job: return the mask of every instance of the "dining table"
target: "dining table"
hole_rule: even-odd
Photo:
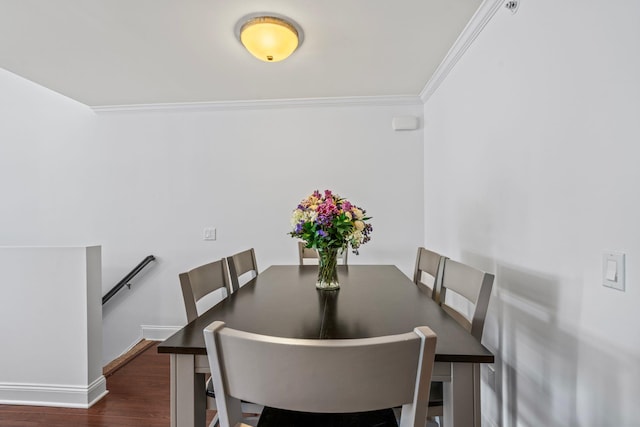
[[[254,333],[280,337],[307,339],[350,339],[392,335],[411,331],[417,326],[428,326],[437,334],[437,341],[432,381],[443,381],[444,401],[444,421],[446,426],[461,427],[481,427],[480,391],[480,364],[494,363],[494,355],[451,317],[419,286],[415,284],[394,265],[358,265],[338,266],[339,290],[320,290],[315,287],[319,267],[312,265],[273,265],[261,272],[238,290],[204,313],[157,346],[158,352],[170,355],[171,409],[171,427],[206,426],[206,414],[205,375],[210,372],[202,330],[214,321],[222,321],[232,328]]]

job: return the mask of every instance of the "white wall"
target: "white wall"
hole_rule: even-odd
[[[85,201],[91,189],[85,185],[85,178],[91,172],[90,165],[86,160],[91,158],[91,129],[94,123],[95,114],[87,107],[8,72],[0,68],[0,192],[2,199],[0,206],[0,245],[15,246],[56,246],[61,244],[81,246],[92,242],[92,229],[89,206]]]
[[[89,407],[106,394],[106,381],[102,374],[102,331],[100,247],[0,247],[0,281],[4,294],[0,301],[0,319],[3,349],[0,354],[0,403],[74,407]]]
[[[487,377],[483,393],[485,425],[509,426],[637,426],[639,421],[640,369],[640,292],[638,270],[640,259],[640,200],[638,196],[640,145],[640,56],[640,3],[630,1],[614,4],[591,1],[522,1],[516,15],[501,8],[425,107],[425,240],[428,247],[497,274],[483,342],[497,352],[495,387]],[[617,250],[627,253],[627,289],[625,293],[602,287],[602,251]]]
[[[329,188],[366,209],[373,218],[372,241],[362,247],[360,256],[350,256],[350,263],[385,263],[398,265],[407,275],[412,273],[415,249],[423,239],[423,130],[394,132],[390,122],[395,115],[422,115],[422,106],[392,105],[313,106],[174,112],[114,112],[95,114],[86,107],[0,69],[0,189],[4,199],[0,209],[0,245],[73,245],[91,243],[102,245],[103,295],[149,253],[158,257],[156,263],[103,307],[104,363],[112,360],[140,338],[142,325],[148,334],[162,336],[163,329],[182,325],[186,322],[177,273],[250,247],[256,248],[259,268],[297,262],[296,242],[288,236],[290,214],[299,201],[313,190]],[[203,227],[217,227],[217,241],[202,241]]]
[[[0,69],[0,205],[0,246],[85,246],[95,243],[88,195],[93,190],[84,182],[90,170],[87,160],[91,158],[91,129],[94,125],[95,114],[85,106]],[[0,333],[0,340],[3,344],[0,394],[3,400],[56,404],[67,406],[86,406],[104,391],[105,385],[102,376],[102,340],[100,310],[88,302],[101,294],[100,270],[99,265],[90,272],[75,270],[62,261],[77,260],[79,256],[71,248],[67,257],[65,250],[58,258],[43,248],[42,259],[53,262],[52,271],[69,274],[66,281],[60,276],[43,279],[46,274],[40,269],[25,269],[21,282],[16,279],[8,279],[8,268],[13,265],[4,255],[0,262],[10,262],[2,271],[3,277],[1,285],[3,291]],[[90,276],[78,279],[79,275],[97,272],[97,277]],[[91,256],[85,260],[95,262]],[[50,348],[44,352],[42,345]]]
[[[105,306],[105,348],[121,348],[135,339],[135,325],[183,325],[186,321],[177,278],[178,273],[212,260],[252,247],[256,250],[258,266],[262,270],[273,264],[297,263],[296,241],[288,236],[290,215],[301,199],[316,189],[331,189],[366,209],[373,218],[372,240],[361,248],[360,256],[350,255],[350,263],[395,263],[407,274],[411,274],[415,248],[421,243],[423,234],[423,131],[395,132],[390,128],[393,115],[422,115],[422,106],[377,106],[307,107],[222,111],[100,113],[98,119],[95,154],[100,158],[95,186],[103,196],[95,201],[103,247],[105,285],[116,281],[130,265],[151,252],[160,260],[140,285]],[[217,241],[202,241],[203,228],[209,226],[217,228]]]

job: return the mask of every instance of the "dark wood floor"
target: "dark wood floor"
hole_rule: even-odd
[[[89,409],[77,409],[27,406],[0,405],[0,427],[30,427],[35,426],[58,427],[166,427],[170,426],[169,415],[170,380],[169,371],[169,356],[165,354],[158,354],[155,345],[146,350],[107,378],[108,394]],[[209,419],[214,415],[210,410]]]

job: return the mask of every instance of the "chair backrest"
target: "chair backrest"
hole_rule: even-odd
[[[413,280],[416,285],[423,286],[427,292],[436,302],[440,302],[440,292],[442,276],[442,272],[445,257],[437,253],[424,248],[425,247],[418,247]],[[424,273],[432,277],[428,282],[424,282]]]
[[[312,248],[306,248],[306,242],[298,242],[299,264],[302,265],[309,263],[308,261],[316,261],[313,263],[317,264],[319,257],[317,250]],[[347,265],[348,254],[348,250],[346,248],[338,252],[338,261],[343,265]]]
[[[450,259],[445,259],[442,278],[442,286],[440,296],[440,302],[443,309],[470,332],[477,340],[481,340],[492,287],[494,279],[494,275],[487,273],[464,264]],[[451,306],[447,301],[447,295],[449,290],[462,297],[473,305],[468,318],[459,310]]]
[[[428,402],[437,336],[427,327],[418,327],[408,333],[373,338],[336,340],[280,338],[249,333],[229,328],[217,320],[204,329],[204,335],[218,406],[218,411],[221,427],[232,426],[241,419],[240,399],[276,408],[313,413],[338,413],[367,411],[402,406],[401,426],[424,426]]]
[[[258,269],[254,249],[252,248],[233,255],[227,258],[231,280],[231,291],[234,292],[240,288],[239,277],[248,272],[252,272],[253,277],[258,276]]]
[[[192,321],[198,317],[197,303],[214,292],[221,289],[225,291],[219,292],[220,296],[217,301],[210,301],[209,308],[227,296],[231,291],[227,266],[226,261],[222,259],[198,267],[184,273],[180,273],[179,276],[188,322]]]

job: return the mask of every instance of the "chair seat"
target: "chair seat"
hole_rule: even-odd
[[[369,427],[373,426],[380,427],[396,427],[398,426],[394,413],[392,409],[388,409],[366,412],[334,414],[332,413],[313,413],[299,412],[267,407],[265,407],[258,421],[257,427],[299,427]]]

